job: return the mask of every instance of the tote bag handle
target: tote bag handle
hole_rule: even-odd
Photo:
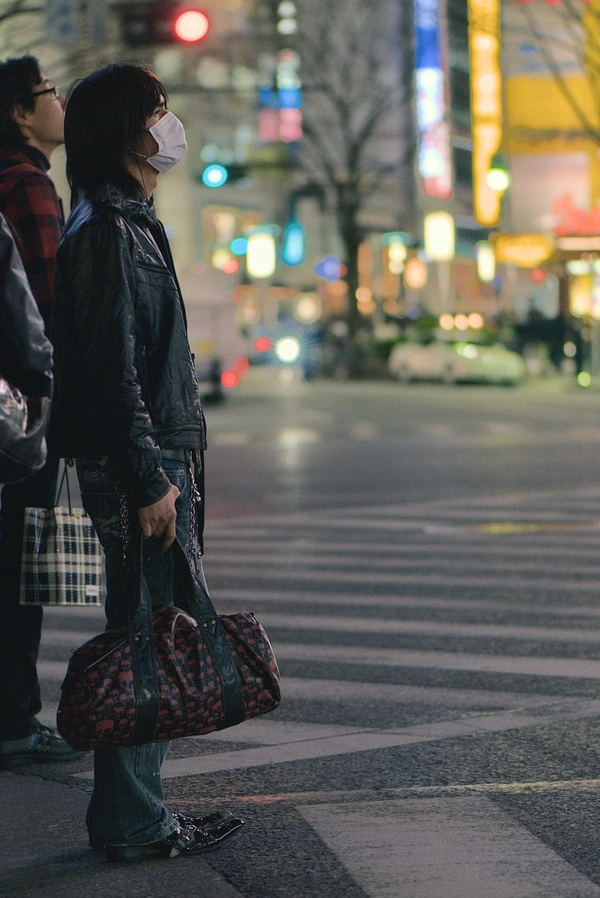
[[[156,729],[159,706],[159,698],[151,600],[143,568],[143,535],[138,528],[128,554],[128,563],[121,596],[123,600],[128,599],[128,625],[132,655],[132,664],[137,698],[135,744],[150,742]],[[179,541],[172,543],[174,593],[196,621],[205,643],[213,658],[222,687],[226,728],[244,720],[245,710],[241,679],[217,614],[206,589],[191,567],[188,558]]]
[[[72,509],[70,486],[68,471],[68,467],[74,467],[74,460],[71,458],[63,458],[63,472],[58,487],[54,504],[55,506],[59,505],[61,495],[64,486],[66,485],[68,508],[70,516],[73,514]]]

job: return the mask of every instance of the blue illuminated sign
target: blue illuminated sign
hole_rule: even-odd
[[[230,247],[231,252],[235,255],[241,256],[245,255],[247,251],[248,241],[245,237],[237,237],[231,242]]]
[[[336,255],[329,255],[315,266],[315,272],[319,278],[320,277],[330,282],[338,280],[341,274],[341,261]]]
[[[415,0],[414,9],[415,33],[415,70],[417,123],[419,135],[418,169],[426,195],[438,198],[450,198],[452,190],[450,151],[450,132],[446,119],[446,94],[442,47],[442,12],[439,0]]]
[[[278,89],[278,104],[280,109],[289,108],[295,109],[302,107],[302,93],[301,89],[293,87],[291,88],[287,87]]]
[[[291,220],[287,225],[284,231],[282,244],[281,257],[284,264],[290,266],[300,265],[304,261],[305,255],[305,232],[303,226],[296,220]]]
[[[261,108],[272,109],[278,109],[278,97],[276,92],[271,88],[259,88],[258,95],[259,105]]]

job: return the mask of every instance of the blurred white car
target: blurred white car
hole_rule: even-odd
[[[490,345],[482,343],[459,341],[441,341],[437,340],[429,343],[405,343],[396,345],[391,352],[389,360],[389,369],[391,374],[403,382],[407,383],[413,380],[441,381],[449,384],[457,382],[475,382],[514,385],[522,381],[525,376],[525,365],[521,356],[498,343]]]

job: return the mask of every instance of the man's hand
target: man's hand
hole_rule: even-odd
[[[179,489],[172,483],[170,491],[161,499],[150,506],[138,509],[138,517],[143,536],[147,538],[154,536],[158,538],[163,537],[161,545],[162,551],[167,551],[175,540],[176,534],[176,521],[177,515],[175,503],[180,493]]]

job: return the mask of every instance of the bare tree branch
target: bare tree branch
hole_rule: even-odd
[[[330,198],[348,269],[348,295],[354,298],[358,277],[357,254],[359,245],[365,238],[361,217],[366,204],[382,191],[397,196],[398,217],[389,227],[398,227],[402,213],[403,189],[399,174],[414,156],[413,90],[414,54],[412,43],[412,17],[398,0],[298,0],[300,31],[295,45],[301,57],[304,97],[304,137],[300,149],[300,161],[308,181],[318,179]],[[351,302],[348,310],[351,329],[357,326],[360,318],[355,304]]]
[[[24,8],[26,0],[14,0],[5,11],[0,12],[0,23],[15,16],[21,14],[40,13],[44,11],[44,6],[32,7],[28,7]]]
[[[537,40],[540,52],[559,89],[588,133],[598,139],[598,131],[590,121],[578,101],[563,75],[559,65],[550,51],[544,36],[539,33],[531,11],[528,7],[522,6],[522,13],[528,21],[531,35]]]

